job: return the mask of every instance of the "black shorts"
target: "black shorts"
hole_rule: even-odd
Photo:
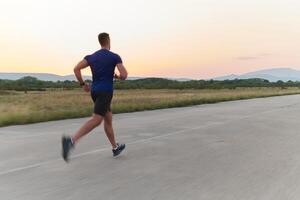
[[[91,92],[91,96],[93,100],[94,104],[94,113],[100,115],[104,117],[106,113],[111,111],[111,102],[113,95],[112,93],[106,92]]]

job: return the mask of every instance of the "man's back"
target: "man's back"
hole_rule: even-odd
[[[106,49],[101,49],[92,54],[87,56],[84,58],[88,63],[91,68],[93,80],[92,89],[93,92],[113,92],[113,82],[114,72],[116,65],[122,63],[120,56]]]

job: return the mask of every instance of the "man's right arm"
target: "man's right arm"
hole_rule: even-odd
[[[82,77],[81,70],[89,66],[88,62],[86,62],[88,61],[84,59],[80,61],[74,68],[74,73],[76,77],[80,84],[80,86],[83,86],[83,89],[87,92],[89,92],[90,88],[89,89],[89,85],[85,84],[85,83]]]

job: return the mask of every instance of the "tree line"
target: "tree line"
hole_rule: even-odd
[[[291,81],[285,82],[281,81],[273,82],[269,82],[268,80],[255,78],[256,79],[241,79],[218,81],[220,80],[201,80],[179,81],[160,78],[144,78],[146,79],[131,80],[127,80],[123,81],[117,80],[114,81],[114,88],[117,89],[234,89],[240,87],[283,87],[281,88],[290,87],[300,87],[300,81]],[[43,81],[38,79],[34,77],[27,76],[17,80],[8,80],[0,79],[0,90],[6,90],[29,91],[41,91],[46,90],[51,88],[64,89],[68,90],[75,89],[80,87],[77,81],[55,81],[57,82],[49,81]],[[92,83],[89,79],[87,82]]]
[[[285,82],[281,81],[273,82],[263,79],[256,78],[250,79],[246,79],[224,80],[223,81],[217,80],[201,80],[179,81],[160,78],[147,78],[143,79],[124,81],[116,81],[114,87],[117,89],[233,89],[243,87],[280,87],[284,88],[289,87],[300,87],[300,82],[296,82],[290,81]]]

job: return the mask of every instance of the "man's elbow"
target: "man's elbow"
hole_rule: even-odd
[[[74,67],[73,72],[76,74],[80,71],[77,67]]]
[[[127,71],[126,73],[121,74],[120,78],[122,79],[120,80],[126,80],[128,76],[128,75]]]

